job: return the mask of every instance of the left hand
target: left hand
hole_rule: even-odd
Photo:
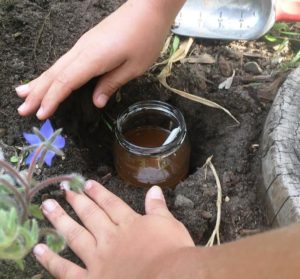
[[[34,253],[38,261],[55,277],[68,279],[81,278],[106,278],[110,279],[117,278],[146,278],[150,274],[144,270],[151,270],[151,265],[156,262],[155,269],[159,269],[160,260],[184,247],[193,247],[194,243],[184,225],[176,220],[167,208],[163,194],[160,188],[155,186],[148,191],[145,202],[146,215],[139,215],[124,202],[101,185],[94,181],[87,181],[85,188],[86,195],[66,190],[66,198],[81,220],[84,226],[78,224],[65,212],[55,200],[47,200],[42,203],[42,211],[54,226],[65,238],[70,247],[87,267],[83,268],[65,259],[53,252],[45,244],[38,244],[34,249]]]
[[[169,0],[171,7],[165,1],[133,0],[128,0],[123,5],[93,28],[84,34],[70,50],[65,54],[53,65],[38,77],[29,83],[16,88],[18,96],[25,99],[23,103],[18,109],[19,115],[26,116],[37,111],[37,116],[41,121],[50,117],[61,103],[74,91],[94,77],[100,77],[95,87],[93,95],[93,102],[97,108],[102,108],[117,89],[131,80],[143,74],[155,61],[159,54],[177,11],[184,0]]]

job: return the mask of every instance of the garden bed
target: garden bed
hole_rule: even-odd
[[[179,108],[185,116],[192,145],[192,156],[189,176],[174,189],[165,190],[167,202],[172,213],[187,226],[197,244],[205,244],[209,238],[216,221],[216,207],[217,191],[214,178],[210,172],[206,179],[202,167],[208,157],[213,155],[213,163],[217,170],[222,184],[222,209],[220,233],[222,243],[267,229],[268,225],[264,209],[257,195],[257,186],[261,184],[261,168],[259,144],[263,125],[271,103],[277,90],[284,78],[283,74],[271,75],[272,70],[277,67],[272,48],[263,41],[243,42],[226,42],[199,40],[192,45],[191,57],[198,57],[203,54],[211,56],[215,61],[207,64],[185,62],[174,65],[169,82],[172,86],[214,101],[227,108],[242,123],[238,125],[222,111],[210,108],[175,95],[162,87],[156,77],[161,68],[153,69],[142,77],[130,82],[115,95],[104,110],[98,110],[93,107],[91,100],[93,81],[79,90],[63,103],[51,120],[56,128],[62,127],[67,143],[65,150],[66,156],[65,160],[55,159],[53,167],[42,169],[41,177],[47,177],[51,175],[77,172],[84,176],[101,182],[110,190],[122,198],[140,213],[144,213],[144,199],[146,190],[129,186],[118,178],[114,169],[111,148],[114,137],[106,123],[115,120],[117,115],[130,105],[138,101],[152,99],[165,101]],[[14,87],[27,80],[31,80],[48,67],[76,42],[81,35],[114,10],[122,1],[105,0],[73,1],[30,0],[16,1],[0,1],[0,47],[1,51],[0,64],[0,146],[7,160],[18,153],[18,147],[24,146],[23,131],[30,131],[32,126],[40,127],[41,123],[34,117],[21,118],[16,109],[22,102],[15,94]],[[27,264],[24,271],[18,270],[13,263],[0,262],[0,278],[30,278],[35,275],[43,274],[41,278],[51,278],[41,268],[30,254],[26,259]],[[65,202],[57,187],[53,186],[43,193],[35,202],[39,203],[45,197],[56,197],[74,217],[74,214]],[[232,74],[233,70],[237,72],[230,90],[219,90],[218,85]],[[261,69],[251,69],[244,66],[248,62],[257,62]],[[62,253],[74,261],[78,259],[67,249]]]

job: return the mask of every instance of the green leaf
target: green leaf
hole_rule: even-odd
[[[65,248],[65,241],[63,237],[59,235],[50,234],[52,235],[47,235],[46,240],[47,245],[49,246],[51,250],[57,253],[61,251]]]
[[[289,26],[288,24],[283,22],[278,22],[280,23],[276,23],[273,27],[272,29],[275,31],[280,32],[285,31],[289,31]]]
[[[39,220],[43,220],[44,218],[43,214],[39,206],[35,204],[30,204],[29,209],[29,211],[31,215],[32,216],[37,219]]]
[[[7,260],[12,260],[16,262],[20,268],[24,268],[22,260],[31,250],[38,241],[39,233],[39,229],[36,219],[28,220],[23,224],[20,223],[19,217],[17,212],[15,208],[10,209],[5,211],[5,210],[0,209],[0,260],[4,259]]]
[[[289,63],[288,62],[289,66],[291,66],[292,67],[296,65],[296,62],[297,64],[300,60],[300,49],[297,53]]]
[[[265,39],[268,41],[273,43],[279,41],[277,40],[279,39],[274,36],[270,34],[266,34],[268,35],[265,35]]]
[[[174,54],[179,47],[180,43],[180,39],[179,37],[175,35],[173,41],[172,46],[171,53],[170,55]]]
[[[300,38],[300,33],[296,32],[281,31],[280,33],[285,35],[292,36],[299,36]]]
[[[85,180],[81,175],[77,174],[72,174],[72,179],[66,183],[69,185],[70,189],[78,193],[82,192],[85,182]]]
[[[16,263],[19,269],[20,268],[22,270],[24,270],[24,263],[23,259],[18,259],[20,260],[15,260]]]
[[[19,159],[19,157],[17,156],[14,156],[10,157],[10,162],[13,163],[18,163]]]
[[[281,43],[275,46],[274,45],[274,50],[277,50],[275,51],[280,52],[284,50],[288,45],[289,44],[289,40],[288,39],[284,39]]]

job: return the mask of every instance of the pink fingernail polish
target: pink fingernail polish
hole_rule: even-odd
[[[45,245],[41,244],[38,244],[34,247],[33,252],[35,256],[41,256],[45,253],[46,249]]]
[[[56,201],[51,199],[49,199],[44,201],[43,200],[42,206],[43,210],[47,212],[45,213],[50,213],[54,211],[56,209],[57,205],[58,205]]]
[[[29,84],[25,84],[21,85],[15,88],[16,91],[20,96],[25,95],[30,92]]]

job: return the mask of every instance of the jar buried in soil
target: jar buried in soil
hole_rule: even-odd
[[[162,187],[173,187],[187,175],[189,168],[190,144],[187,135],[186,125],[183,116],[180,111],[166,103],[158,101],[143,101],[130,106],[125,112],[118,117],[115,133],[116,139],[114,145],[114,155],[115,167],[120,177],[126,182],[134,186],[148,187],[154,185],[158,185]]]

